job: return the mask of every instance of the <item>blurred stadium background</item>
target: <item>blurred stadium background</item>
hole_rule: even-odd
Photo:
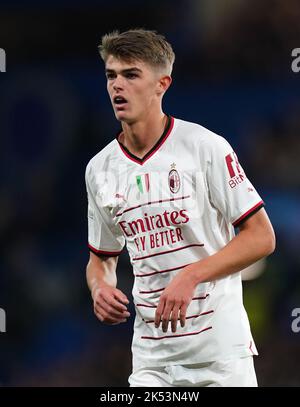
[[[173,44],[176,55],[173,84],[165,98],[165,111],[179,118],[198,122],[228,139],[237,151],[242,165],[264,199],[277,236],[277,251],[266,261],[259,277],[244,282],[244,299],[260,355],[255,361],[260,386],[300,386],[300,334],[292,331],[292,310],[300,306],[300,166],[300,75],[291,71],[291,50],[300,46],[300,5],[298,0],[206,0],[96,1],[56,0],[34,1],[2,0],[0,4],[0,45],[7,53],[7,72],[0,75],[0,235],[1,242],[0,270],[0,305],[7,313],[7,333],[0,333],[0,384],[7,386],[126,386],[131,366],[131,352],[132,318],[127,324],[111,327],[100,324],[93,315],[91,299],[85,282],[85,268],[88,258],[87,246],[86,197],[84,178],[85,167],[90,158],[112,140],[118,127],[107,96],[103,66],[96,49],[103,34],[110,30],[140,27],[159,30]],[[132,278],[128,258],[125,253],[119,260],[118,273],[120,286],[130,297]]]

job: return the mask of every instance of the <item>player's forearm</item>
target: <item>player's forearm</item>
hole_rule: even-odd
[[[92,294],[96,289],[103,287],[104,285],[108,285],[116,288],[117,281],[116,274],[116,259],[108,258],[104,260],[100,260],[93,261],[90,259],[86,269],[86,273],[87,283],[89,288]]]
[[[262,258],[272,253],[275,247],[274,238],[271,233],[255,233],[251,230],[241,230],[239,234],[232,239],[225,247],[218,252],[204,259],[185,267],[185,270],[189,272],[195,284],[212,281],[221,278],[239,271],[247,267]]]

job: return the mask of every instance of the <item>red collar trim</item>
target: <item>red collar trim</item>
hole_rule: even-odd
[[[155,154],[158,149],[162,146],[169,136],[173,128],[174,124],[174,119],[172,116],[168,116],[168,120],[164,131],[162,135],[156,143],[144,156],[145,157],[140,158],[131,153],[118,139],[121,132],[119,132],[116,138],[119,145],[122,151],[126,156],[126,157],[135,162],[141,165],[142,165],[151,157]]]

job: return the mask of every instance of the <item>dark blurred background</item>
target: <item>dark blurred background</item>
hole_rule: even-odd
[[[0,384],[7,386],[126,386],[131,367],[131,341],[133,316],[128,323],[111,327],[103,325],[93,315],[92,304],[85,280],[85,267],[88,260],[87,240],[86,199],[84,172],[89,159],[112,140],[118,127],[107,96],[103,65],[96,49],[103,34],[114,29],[123,30],[136,27],[159,30],[173,45],[176,55],[172,86],[165,98],[164,109],[173,116],[200,123],[228,139],[235,149],[247,174],[262,196],[277,235],[277,250],[263,265],[257,277],[244,282],[244,299],[260,356],[255,359],[258,378],[260,386],[300,386],[300,334],[292,331],[292,309],[300,307],[300,164],[300,75],[291,70],[292,50],[300,46],[300,0],[217,0],[85,1],[54,0],[36,1],[1,0],[0,5],[0,47],[6,51],[6,73],[0,73],[0,237],[1,241],[0,272],[0,307],[6,311],[6,333],[0,333]],[[128,258],[126,254],[120,256],[118,269],[119,287],[131,297],[132,273]]]

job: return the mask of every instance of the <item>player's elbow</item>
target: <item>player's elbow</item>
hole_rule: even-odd
[[[262,241],[261,246],[262,244],[263,257],[269,256],[270,255],[275,251],[276,245],[276,237],[273,228],[268,228],[262,235]]]
[[[275,251],[276,243],[276,239],[274,231],[271,223],[264,209],[262,209],[253,216],[241,225],[241,231],[245,231],[246,233],[250,233],[248,241],[252,240],[255,248],[256,255],[259,259],[270,255]]]

